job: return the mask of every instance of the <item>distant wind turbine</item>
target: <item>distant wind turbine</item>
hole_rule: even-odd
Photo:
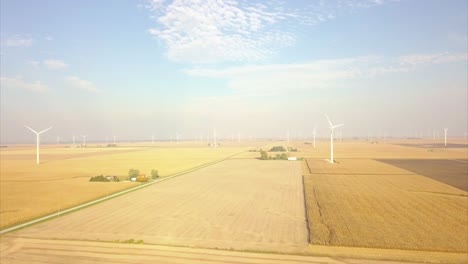
[[[444,143],[446,147],[447,145],[447,136],[448,128],[444,128]]]
[[[73,145],[75,145],[75,136],[73,134]]]
[[[83,146],[86,146],[86,139],[87,135],[81,135],[83,139],[83,144],[82,142]]]
[[[216,129],[214,129],[213,132],[213,138],[214,146],[216,149],[217,145],[217,142]]]
[[[334,156],[333,139],[334,129],[343,125],[343,124],[336,125],[334,126],[330,120],[328,116],[328,115],[325,114],[326,117],[330,126],[331,133],[330,137],[331,147],[330,145],[331,149],[330,155],[331,153],[330,159],[330,163],[333,164],[334,162]]]
[[[313,134],[313,147],[315,150],[316,146],[316,127],[314,127]]]
[[[39,132],[37,132],[31,128],[25,125],[25,127],[32,131],[32,132],[36,134],[36,144],[37,148],[36,155],[36,163],[39,164],[40,162],[39,153],[40,155],[40,134],[41,134],[51,129],[53,127],[50,127],[46,129]]]

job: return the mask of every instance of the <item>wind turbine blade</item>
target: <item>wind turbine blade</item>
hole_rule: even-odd
[[[37,132],[28,126],[24,125],[24,126],[33,132],[33,133],[38,134],[38,132]]]
[[[329,118],[327,114],[325,114],[326,117],[328,122],[330,125],[330,127],[333,127],[333,125]]]
[[[51,129],[53,127],[50,127],[44,130],[39,132],[38,134],[44,133],[45,132]]]
[[[335,128],[345,125],[343,124],[338,124],[340,125],[336,125],[331,128]]]

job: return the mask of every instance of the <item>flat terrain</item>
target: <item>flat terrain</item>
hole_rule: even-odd
[[[213,264],[236,263],[252,264],[256,263],[281,264],[326,263],[334,264],[357,263],[357,261],[352,259],[340,259],[339,261],[328,257],[320,257],[255,253],[181,247],[176,247],[157,245],[141,245],[114,243],[82,241],[17,238],[2,239],[0,246],[3,250],[0,253],[0,258],[3,263],[15,264],[20,263],[96,263],[167,263],[180,264],[184,263],[199,264],[211,263]],[[384,263],[388,264],[388,262],[366,260],[366,263]]]
[[[308,237],[305,213],[300,162],[245,160],[227,160],[220,163],[148,187],[59,218],[24,229],[6,236],[42,238],[110,241],[139,240],[152,244],[180,245],[231,249],[266,250],[286,252],[301,252],[307,249]]]
[[[304,168],[306,172],[304,176],[308,217],[311,231],[310,236],[312,244],[321,245],[399,249],[456,252],[468,253],[468,194],[464,191],[417,174],[413,172],[370,159],[341,159],[338,164],[330,164],[323,160],[313,159],[307,159],[307,164]]]
[[[177,144],[162,143],[160,144],[138,146],[134,144],[126,146],[110,148],[101,147],[73,148],[63,145],[48,146],[44,145],[41,149],[41,164],[36,166],[35,159],[36,149],[32,146],[10,146],[0,150],[0,228],[6,227],[61,210],[137,185],[137,183],[126,182],[98,183],[88,181],[90,177],[102,174],[119,176],[126,179],[129,168],[139,169],[141,173],[148,175],[152,169],[157,169],[162,177],[187,170],[241,152],[250,147],[243,145],[221,148],[210,148],[200,144]]]
[[[404,159],[379,159],[378,161],[392,165],[430,178],[468,192],[468,160],[426,160]]]
[[[215,161],[223,161],[55,219],[0,236],[1,255],[2,263],[114,263],[118,262],[155,263],[316,263],[373,263],[369,259],[442,263],[468,263],[468,194],[463,184],[463,176],[467,177],[466,164],[468,149],[464,140],[450,139],[450,147],[436,147],[442,143],[428,139],[396,140],[372,142],[352,140],[335,143],[335,157],[338,163],[333,165],[326,162],[329,157],[329,140],[318,140],[315,150],[309,141],[291,141],[289,147],[298,148],[299,152],[289,152],[290,156],[305,157],[307,162],[269,161],[258,161],[260,147],[266,151],[273,146],[286,145],[285,141],[251,142],[245,143],[223,142],[221,148],[210,148],[195,142],[190,143],[130,144],[116,148],[91,147],[82,149],[53,146],[44,146],[44,163],[39,166],[34,165],[34,149],[30,146],[1,149],[0,154],[2,165],[0,169],[0,221],[12,216],[17,221],[41,212],[54,212],[60,208],[81,202],[111,193],[110,188],[130,188],[133,183],[88,183],[89,177],[99,174],[125,176],[131,167],[148,174],[151,169],[158,169],[163,177]],[[280,252],[330,257],[322,258],[212,250],[203,248],[213,248]],[[129,240],[142,241],[142,245],[121,243]]]

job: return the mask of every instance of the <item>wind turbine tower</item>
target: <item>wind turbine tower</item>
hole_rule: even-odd
[[[213,138],[214,146],[216,149],[217,145],[217,142],[216,129],[214,129],[213,132]]]
[[[330,126],[330,128],[329,126],[331,132],[330,139],[330,149],[331,147],[330,155],[331,153],[330,159],[330,163],[333,164],[334,162],[334,156],[333,139],[334,129],[343,125],[344,124],[334,125],[333,125],[328,116],[329,115],[325,115],[327,119]]]
[[[315,150],[316,146],[316,127],[314,127],[313,134],[313,147]]]
[[[83,146],[86,146],[86,139],[87,135],[81,135],[83,139],[83,144],[82,142]]]
[[[51,129],[53,127],[50,127],[46,129],[39,132],[37,132],[31,128],[25,125],[25,127],[32,131],[32,132],[36,134],[36,149],[37,147],[36,156],[36,163],[39,164],[40,162],[40,157],[39,159],[40,151],[40,134],[41,134]]]
[[[444,128],[444,145],[447,146],[447,136],[448,128]]]

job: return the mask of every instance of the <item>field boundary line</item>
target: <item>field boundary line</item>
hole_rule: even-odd
[[[49,220],[62,215],[68,214],[73,212],[117,197],[152,185],[161,182],[204,168],[226,160],[241,153],[246,151],[242,151],[217,160],[179,172],[175,173],[163,178],[155,180],[151,182],[134,187],[103,197],[63,210],[58,212],[46,215],[42,217],[31,220],[14,226],[0,230],[0,235],[1,235],[20,229],[27,227],[34,224]]]
[[[308,244],[311,244],[311,240],[310,235],[311,235],[309,223],[309,220],[307,206],[305,186],[304,179],[304,177],[306,176],[302,175],[303,193],[304,203],[303,201],[304,206],[305,218],[306,222],[307,236],[307,240]]]

